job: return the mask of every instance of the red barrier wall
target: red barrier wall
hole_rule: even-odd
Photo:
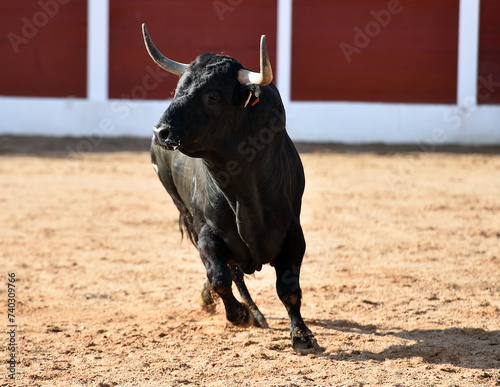
[[[339,0],[334,2],[327,0],[294,0],[293,23],[292,100],[411,102],[440,103],[456,103],[458,32],[458,0],[421,0],[417,1],[379,0]]]
[[[0,16],[0,95],[17,96],[62,97],[72,96],[77,97],[86,97],[86,89],[87,0],[65,0],[39,1],[17,0],[15,1],[3,1]]]

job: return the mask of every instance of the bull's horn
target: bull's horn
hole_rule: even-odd
[[[261,86],[265,86],[272,82],[273,77],[272,70],[270,62],[267,51],[266,40],[265,35],[262,35],[260,45],[260,73],[254,72],[244,69],[239,70],[238,77],[239,82],[243,84],[258,84]]]
[[[142,30],[145,43],[148,53],[158,66],[167,71],[171,73],[179,76],[183,74],[187,69],[188,65],[174,61],[164,56],[155,46],[152,41],[146,28],[145,22],[142,25]]]

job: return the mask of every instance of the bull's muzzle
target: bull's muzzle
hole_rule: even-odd
[[[177,136],[173,135],[172,131],[166,126],[153,126],[153,139],[155,144],[160,146],[168,150],[175,150],[181,145],[180,140]]]

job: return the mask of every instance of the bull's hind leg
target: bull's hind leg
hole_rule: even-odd
[[[227,319],[235,325],[245,327],[252,325],[253,317],[248,308],[237,300],[234,296],[231,289],[232,281],[232,276],[227,264],[225,257],[227,256],[227,249],[222,239],[216,235],[205,225],[199,235],[198,246],[201,258],[206,268],[207,276],[213,290],[219,295],[223,302],[225,307]]]
[[[293,347],[295,351],[307,351],[317,349],[318,347],[313,335],[303,320],[300,311],[302,294],[299,282],[300,269],[305,249],[305,243],[301,227],[297,221],[291,228],[284,242],[282,250],[274,263],[277,277],[276,280],[276,287],[279,298],[285,306],[291,321],[291,335]]]
[[[233,280],[237,287],[241,297],[243,301],[247,306],[253,314],[254,320],[253,325],[257,327],[263,328],[267,328],[269,327],[265,318],[260,311],[256,305],[251,297],[244,281],[244,277],[242,271],[236,266],[230,266],[230,268]]]

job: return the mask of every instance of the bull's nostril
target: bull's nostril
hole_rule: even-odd
[[[168,129],[154,126],[153,129],[154,135],[157,141],[160,142],[165,142],[167,139],[170,133],[170,132]]]
[[[167,139],[170,133],[170,131],[166,129],[162,129],[164,130],[159,131],[159,137],[163,142],[167,141]]]

